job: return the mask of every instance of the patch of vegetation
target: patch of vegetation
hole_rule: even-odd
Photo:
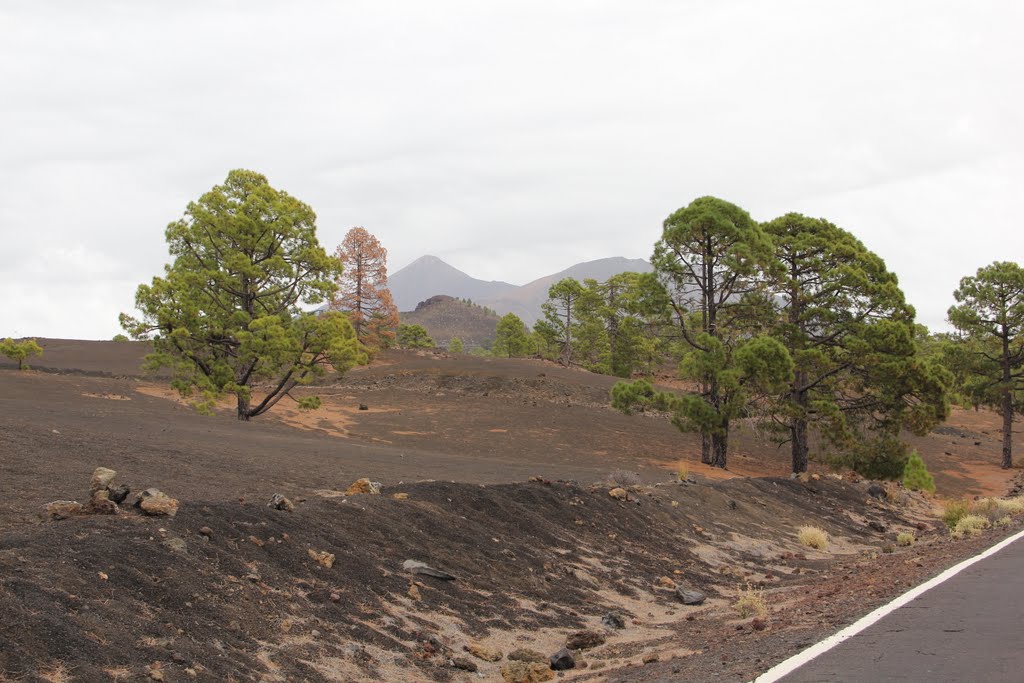
[[[452,353],[464,353],[464,345],[462,339],[456,336],[450,339],[448,346],[448,351]]]
[[[129,338],[125,334],[119,333],[113,336],[112,341],[117,342],[129,342]]]
[[[904,467],[903,476],[903,484],[907,489],[915,491],[923,491],[931,493],[935,493],[935,486],[933,477],[928,471],[926,465],[915,449],[910,455]]]
[[[685,462],[680,462],[677,468],[677,477],[680,482],[685,482],[689,480],[689,469]]]
[[[611,472],[608,476],[608,480],[609,484],[616,485],[625,488],[631,486],[638,485],[642,482],[639,473],[620,469]]]
[[[800,527],[798,536],[801,544],[805,546],[823,551],[827,549],[829,540],[827,532],[822,529],[811,526]]]
[[[958,539],[962,538],[975,536],[981,533],[982,530],[989,528],[991,524],[987,518],[977,515],[969,514],[960,518],[951,532],[951,536]]]
[[[916,538],[914,532],[902,532],[897,535],[896,542],[898,546],[905,547],[913,546],[916,541]]]
[[[35,339],[26,339],[16,343],[12,338],[7,338],[0,341],[0,354],[4,355],[18,362],[18,369],[21,370],[29,369],[25,361],[29,356],[41,355],[44,351],[38,344]]]
[[[1024,498],[1002,499],[988,497],[975,500],[970,506],[970,510],[971,514],[981,516],[993,522],[1004,517],[1011,517],[1021,514],[1024,510]]]
[[[945,505],[942,518],[947,527],[951,530],[955,529],[959,521],[964,517],[968,515],[968,507],[966,503],[962,501],[950,501]]]
[[[399,347],[405,349],[433,348],[435,344],[424,327],[417,324],[402,324],[398,326],[397,337],[397,342]]]
[[[768,610],[766,601],[763,595],[763,590],[755,588],[748,583],[745,589],[741,589],[737,599],[732,606],[742,619],[754,616],[763,617],[767,616]]]

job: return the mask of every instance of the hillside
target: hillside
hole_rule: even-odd
[[[437,295],[419,303],[414,311],[400,313],[401,323],[422,325],[437,345],[446,347],[452,337],[458,337],[462,340],[467,351],[474,347],[489,347],[495,337],[496,328],[499,317],[487,312],[482,306],[469,304],[446,295]]]
[[[420,302],[432,296],[441,294],[458,298],[467,298],[475,301],[487,297],[495,297],[508,290],[516,289],[516,286],[505,282],[479,280],[449,265],[435,256],[424,255],[388,277],[388,287],[395,303],[400,311],[411,311]]]
[[[667,683],[671,681],[742,681],[947,566],[1021,527],[1019,518],[974,540],[954,541],[930,512],[930,500],[890,485],[887,501],[868,496],[868,482],[816,470],[806,482],[788,479],[786,456],[753,429],[738,429],[728,472],[700,466],[698,441],[653,414],[625,416],[607,406],[613,379],[540,361],[400,351],[384,351],[373,364],[296,391],[323,397],[322,409],[306,413],[289,401],[250,423],[237,421],[228,404],[213,416],[197,415],[168,384],[137,371],[145,344],[41,340],[46,350],[35,371],[21,372],[0,358],[0,452],[4,453],[6,491],[0,509],[0,679],[23,681],[403,681],[550,680]],[[1014,473],[999,469],[998,422],[990,411],[956,411],[946,426],[914,441],[945,495],[1003,493]],[[49,520],[42,507],[51,500],[89,500],[90,476],[98,465],[118,471],[113,485],[131,487],[132,498],[108,515],[86,512]],[[130,505],[137,492],[155,486],[179,501],[175,517],[149,517]],[[767,613],[761,618],[739,617],[732,604],[750,586],[763,591]],[[795,530],[806,523],[823,528],[831,538],[826,551],[799,546]],[[569,642],[577,668],[556,675],[547,662]],[[348,493],[349,484],[363,476],[382,483],[378,495]],[[913,548],[893,546],[898,532],[915,532]],[[686,604],[678,590],[703,592],[703,604]],[[294,508],[268,506],[274,493],[288,496]],[[689,482],[680,482],[675,469],[681,459],[691,468]],[[451,581],[415,570],[426,563]],[[539,669],[515,659],[540,657]]]

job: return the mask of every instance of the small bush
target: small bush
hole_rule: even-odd
[[[112,341],[117,342],[128,342],[129,338],[125,335],[120,333],[113,336]]]
[[[747,618],[753,616],[763,617],[767,616],[768,611],[766,602],[763,595],[763,590],[755,588],[748,583],[745,589],[740,589],[739,596],[732,608],[738,613],[741,618]]]
[[[638,473],[621,469],[611,472],[608,476],[608,483],[625,488],[636,485],[641,484],[641,479]]]
[[[983,530],[991,526],[989,520],[981,516],[968,514],[960,518],[951,532],[952,538],[961,538],[978,535]]]
[[[824,551],[828,547],[829,538],[827,532],[819,528],[811,526],[804,526],[799,529],[799,540],[802,545]]]
[[[685,463],[681,462],[677,469],[677,477],[680,482],[685,482],[689,480],[689,471],[688,467]]]
[[[935,485],[932,475],[929,473],[925,464],[917,452],[913,451],[910,455],[904,467],[903,476],[903,484],[907,489],[917,491],[925,491],[931,493],[935,493]]]
[[[982,516],[993,522],[1001,518],[1009,516],[1010,517],[1021,514],[1024,510],[1024,499],[1020,498],[1007,499],[987,498],[982,498],[973,502],[970,507],[970,513],[977,515]]]
[[[914,532],[902,532],[898,534],[896,542],[898,546],[905,547],[912,546],[916,542],[916,538]]]
[[[995,526],[1002,527],[1009,526],[1012,522],[1012,518],[1009,516],[1004,516],[994,522]]]
[[[943,516],[943,520],[947,527],[951,530],[955,529],[959,521],[964,517],[968,515],[968,505],[962,501],[951,501],[945,505]]]

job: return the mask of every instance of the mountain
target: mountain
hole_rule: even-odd
[[[474,278],[451,266],[435,256],[424,255],[388,277],[388,285],[395,303],[400,311],[412,311],[421,302],[432,296],[440,294],[458,298],[467,298],[476,301],[481,298],[498,296],[517,287],[506,282],[481,280]]]
[[[400,313],[401,323],[422,325],[437,345],[447,347],[452,337],[460,337],[467,352],[474,347],[489,347],[495,338],[497,325],[499,318],[490,310],[478,305],[470,304],[446,295],[435,295],[418,304],[415,311]]]
[[[571,277],[581,281],[590,278],[602,281],[621,272],[649,272],[652,266],[646,260],[611,257],[577,264],[558,272],[535,280],[520,287],[505,282],[478,280],[433,256],[423,256],[388,278],[388,286],[400,311],[412,311],[419,303],[437,295],[468,299],[496,310],[499,314],[514,313],[530,326],[541,316],[541,306],[547,299],[547,292],[551,285],[566,277]]]
[[[649,272],[653,268],[645,259],[629,259],[622,257],[611,257],[577,264],[557,273],[537,279],[520,287],[502,292],[495,296],[481,296],[473,300],[490,307],[502,314],[513,312],[530,326],[541,316],[541,306],[548,298],[548,290],[552,285],[565,278],[573,278],[581,282],[587,279],[606,280],[614,275],[625,272]]]

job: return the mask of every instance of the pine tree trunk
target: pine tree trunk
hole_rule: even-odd
[[[1002,415],[1003,419],[1002,432],[1002,459],[1001,468],[1008,469],[1012,467],[1012,438],[1013,416],[1013,395],[1011,389],[1004,389],[1002,400]]]
[[[791,392],[790,399],[799,409],[799,415],[793,417],[790,422],[792,465],[792,473],[799,474],[807,471],[809,455],[808,438],[808,423],[806,418],[808,398],[806,391],[795,389]],[[803,378],[802,373],[798,373],[796,386],[802,386]]]
[[[710,434],[702,433],[701,436],[701,463],[708,465],[712,465],[713,459],[712,439]]]
[[[243,397],[240,393],[237,397],[237,419],[240,421],[249,421],[251,416],[250,413],[250,402],[248,397]]]
[[[728,437],[728,426],[726,423],[724,433],[712,435],[712,439],[714,455],[712,466],[717,467],[722,469],[726,469],[727,463]]]

